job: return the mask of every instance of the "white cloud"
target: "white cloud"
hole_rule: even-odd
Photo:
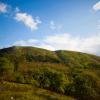
[[[100,55],[100,34],[97,34],[97,35],[89,37],[85,39],[83,39],[79,42],[83,42],[79,44],[81,45],[80,51],[91,53],[98,54]]]
[[[97,11],[100,10],[100,1],[97,2],[97,3],[93,5],[93,10]]]
[[[3,3],[0,3],[0,13],[6,13],[7,11],[7,5]]]
[[[75,48],[78,42],[79,42],[79,38],[77,36],[76,38],[71,36],[70,34],[65,33],[63,34],[57,34],[53,36],[47,36],[45,40],[44,38],[44,43],[48,43],[47,44],[52,46],[53,47],[57,50],[62,49],[69,49],[70,50],[77,49]]]
[[[30,15],[26,13],[23,13],[19,12],[17,13],[16,14],[15,19],[18,21],[23,23],[32,30],[34,30],[38,29],[38,24],[42,23],[41,22],[38,17],[38,20],[36,17],[35,19]]]
[[[17,45],[26,46],[32,46],[39,47],[51,50],[67,50],[78,51],[83,52],[96,54],[100,55],[100,34],[94,35],[96,36],[91,36],[86,38],[82,38],[77,36],[75,37],[67,33],[62,33],[64,34],[57,34],[52,36],[48,36],[42,39],[43,40],[38,40],[30,39],[26,41],[19,41],[14,44],[18,43],[17,44]]]
[[[95,36],[91,36],[86,38],[82,38],[77,36],[75,37],[67,33],[63,34],[59,34],[54,36],[48,36],[44,41],[45,43],[49,43],[47,44],[55,48],[55,50],[63,49],[64,50],[70,50],[84,52],[89,53],[100,54],[100,34],[98,34]]]

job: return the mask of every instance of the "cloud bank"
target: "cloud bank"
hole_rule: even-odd
[[[51,50],[68,50],[77,51],[89,53],[100,55],[100,34],[97,34],[97,35],[84,38],[79,37],[77,36],[75,37],[71,35],[68,33],[65,33],[61,34],[56,34],[52,36],[53,35],[48,36],[44,38],[40,41],[40,40],[31,39],[27,40],[21,40],[14,43],[13,45],[22,46],[32,46],[39,47]]]

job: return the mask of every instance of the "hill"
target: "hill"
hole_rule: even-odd
[[[10,99],[19,100],[76,100],[99,100],[100,96],[100,57],[98,56],[93,55],[79,52],[69,51],[60,50],[58,51],[51,51],[43,49],[33,47],[29,47],[13,46],[15,47],[3,48],[5,49],[0,49],[0,96],[1,100],[12,100]]]

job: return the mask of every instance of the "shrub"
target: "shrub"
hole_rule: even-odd
[[[74,84],[73,84],[75,88],[75,96],[80,99],[82,100],[89,99],[87,100],[91,99],[89,100],[96,100],[94,99],[99,98],[96,96],[98,96],[97,92],[95,90],[92,86],[92,83],[90,79],[89,81],[89,78],[83,75],[79,74],[80,75],[77,74],[74,79]],[[97,100],[98,100],[99,99],[97,99]]]
[[[0,58],[0,73],[4,73],[5,72],[9,73],[13,72],[14,68],[11,62],[6,58]]]
[[[54,91],[64,93],[64,92],[66,81],[65,75],[62,73],[49,69],[45,68],[47,69],[44,69],[38,70],[33,73],[33,78],[39,82],[40,86],[40,87],[45,88],[47,88]]]

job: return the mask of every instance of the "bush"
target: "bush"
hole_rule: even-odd
[[[49,69],[45,68],[47,69],[44,69],[38,70],[33,73],[33,78],[39,82],[40,86],[40,87],[45,88],[58,92],[64,93],[64,92],[66,81],[65,75],[62,73]]]
[[[14,68],[14,67],[10,61],[6,58],[0,58],[0,73],[4,74],[2,73],[6,72],[9,73],[13,72]]]
[[[89,100],[96,100],[96,98],[98,98],[98,94],[97,93],[93,87],[92,85],[92,81],[87,77],[83,75],[79,74],[80,75],[77,74],[74,79],[74,84],[73,85],[75,88],[75,96],[81,100],[89,99],[87,100],[91,99]],[[99,99],[97,99],[97,100],[98,100]]]

